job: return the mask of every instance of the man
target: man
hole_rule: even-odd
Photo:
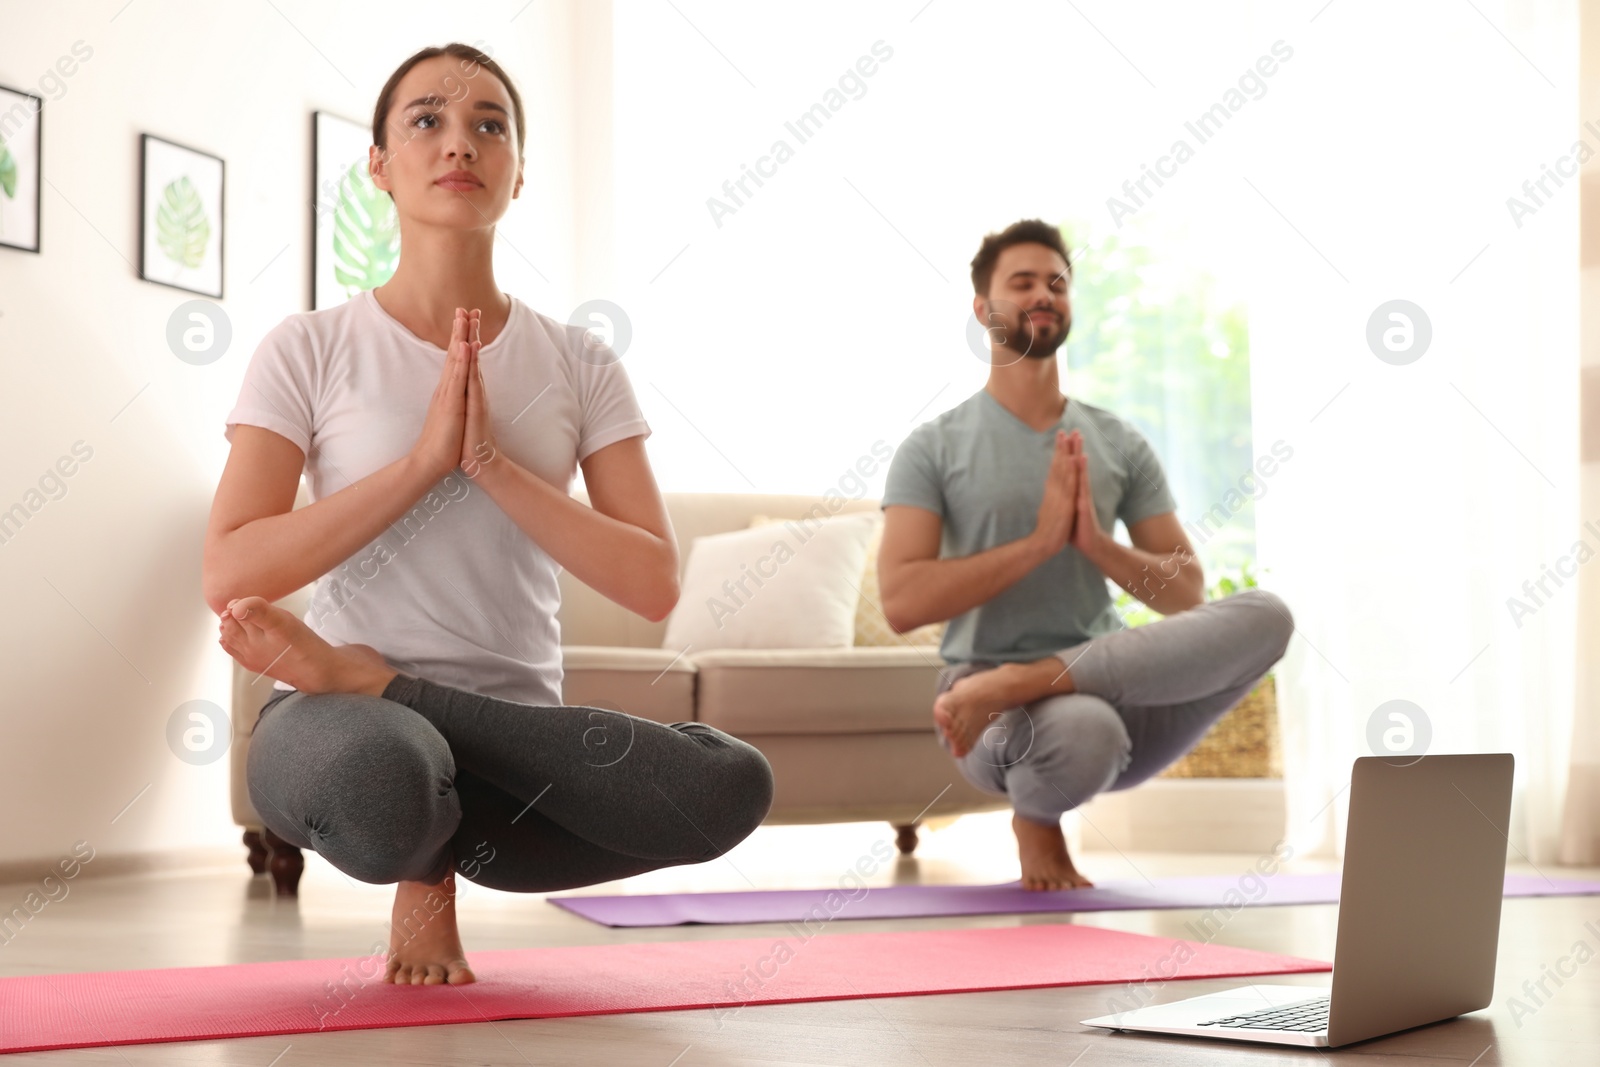
[[[1057,354],[1071,327],[1069,254],[1056,227],[1026,219],[985,238],[972,263],[973,312],[991,335],[990,370],[985,389],[912,432],[891,461],[883,502],[886,519],[879,563],[884,612],[897,633],[948,618],[940,655],[947,661],[933,706],[936,729],[964,777],[979,789],[1010,798],[1025,888],[1044,890],[1091,885],[1071,862],[1059,817],[1098,793],[1135,787],[1180,757],[1281,658],[1294,626],[1283,600],[1259,589],[1203,604],[1203,573],[1180,523],[1159,461],[1146,439],[1125,419],[1061,393]],[[1113,609],[1107,577],[1167,618],[1127,630]],[[1119,544],[1109,532],[1120,518],[1133,544]]]

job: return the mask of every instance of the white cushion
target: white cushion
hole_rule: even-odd
[[[662,648],[697,652],[709,649],[844,648],[852,646],[860,577],[877,515],[859,512],[810,521],[800,520],[695,538],[691,544],[678,602],[668,619]]]

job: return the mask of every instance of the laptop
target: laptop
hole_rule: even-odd
[[[1086,1026],[1298,1046],[1335,1047],[1447,1019],[1489,1006],[1492,997],[1508,837],[1514,759],[1510,753],[1357,758],[1351,772],[1350,805],[1331,990],[1309,986],[1255,985],[1085,1020]]]

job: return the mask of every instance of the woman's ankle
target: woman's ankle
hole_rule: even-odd
[[[353,671],[349,691],[371,696],[382,697],[393,680],[400,675],[400,672],[387,668],[364,664],[359,671]]]

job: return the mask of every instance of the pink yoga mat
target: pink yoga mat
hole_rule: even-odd
[[[168,969],[0,978],[0,1053],[529,1018],[711,1008],[720,1016],[743,1005],[1092,984],[1322,972],[1332,969],[1322,962],[1217,945],[1170,940],[1092,927],[1051,924],[1018,927],[835,935],[797,931],[765,938],[480,951],[468,954],[479,981],[465,986],[397,986],[381,984],[383,962],[378,956]]]
[[[1320,874],[1231,875],[1143,880],[1104,880],[1092,888],[1044,892],[1023,890],[1018,882],[978,886],[909,885],[863,888],[853,883],[831,889],[754,891],[686,894],[549,897],[549,902],[605,926],[622,927],[779,922],[814,923],[831,919],[901,918],[985,914],[1061,913],[1149,909],[1202,909],[1337,903],[1341,879],[1337,872]],[[1552,880],[1536,875],[1506,875],[1505,896],[1600,895],[1600,881]]]

